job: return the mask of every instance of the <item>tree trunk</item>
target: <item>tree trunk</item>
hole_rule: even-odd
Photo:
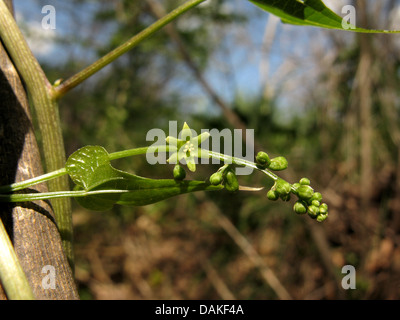
[[[7,230],[21,265],[28,279],[36,299],[79,299],[73,275],[62,247],[61,239],[50,203],[45,201],[36,201],[36,202],[13,204],[0,204],[0,216]],[[8,184],[28,179],[43,174],[40,155],[32,125],[27,96],[18,74],[1,43],[0,44],[0,185]],[[46,192],[47,186],[42,184],[29,190],[31,192]],[[0,284],[0,299],[7,299],[6,295]],[[6,1],[7,4],[11,5],[11,1]]]

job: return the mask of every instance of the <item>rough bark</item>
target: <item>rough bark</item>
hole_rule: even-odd
[[[78,299],[78,295],[72,272],[63,249],[61,240],[52,209],[49,203],[45,201],[11,204],[0,203],[0,217],[5,225],[20,262],[31,286],[36,299]],[[0,185],[8,184],[28,179],[43,174],[40,155],[33,128],[26,92],[16,70],[0,42]],[[45,265],[54,267],[54,280],[55,288],[51,287],[52,282],[48,282],[50,273],[44,269]],[[31,192],[46,192],[47,186],[43,184],[29,190]],[[0,287],[0,299],[7,299],[4,290]]]

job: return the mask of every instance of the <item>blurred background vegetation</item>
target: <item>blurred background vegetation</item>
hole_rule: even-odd
[[[398,299],[400,295],[400,130],[399,122],[400,44],[398,35],[364,35],[284,25],[245,1],[207,1],[127,54],[63,98],[59,104],[68,155],[84,145],[102,145],[110,152],[147,145],[146,132],[154,127],[168,131],[169,121],[178,121],[179,128],[186,120],[192,129],[255,129],[256,149],[287,157],[290,168],[281,175],[292,183],[307,176],[329,205],[329,219],[321,224],[293,213],[291,204],[266,200],[265,192],[232,194],[225,192],[185,195],[149,206],[136,208],[116,207],[110,212],[90,212],[75,205],[73,215],[77,281],[82,299]],[[25,1],[16,0],[17,18],[51,81],[70,76],[147,26],[182,1],[171,0],[159,1],[34,1],[27,7]],[[357,25],[364,27],[388,29],[400,28],[399,1],[325,1],[340,14],[342,4],[354,4],[357,10]],[[114,166],[143,176],[167,178],[172,177],[172,165],[147,165],[145,156],[119,160]],[[33,27],[42,20],[41,7],[52,3],[57,11],[57,29],[52,31]],[[356,268],[356,290],[343,290],[341,268],[349,263]],[[269,187],[266,177],[256,174],[239,177],[242,185]],[[219,166],[201,166],[188,178],[207,179]]]

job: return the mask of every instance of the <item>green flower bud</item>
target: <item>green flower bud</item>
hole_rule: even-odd
[[[211,175],[209,179],[211,184],[216,186],[217,185],[221,184],[223,180],[223,176],[222,172],[218,171]]]
[[[291,190],[291,184],[282,179],[278,179],[275,183],[275,189],[279,194],[280,196],[289,194]]]
[[[322,203],[319,208],[320,215],[321,214],[328,214],[328,205],[326,203]]]
[[[280,171],[285,169],[288,167],[288,163],[286,159],[287,158],[281,157],[277,157],[272,159],[270,164],[269,164],[268,168],[275,171]]]
[[[320,202],[317,200],[312,200],[312,205],[313,205],[317,207],[321,206],[320,205]]]
[[[307,178],[301,178],[299,182],[301,185],[310,185],[310,180]]]
[[[303,214],[307,213],[307,208],[303,201],[297,201],[294,205],[293,210],[298,214]]]
[[[300,183],[295,183],[291,186],[296,190],[301,186]]]
[[[228,170],[226,173],[225,178],[225,189],[231,192],[237,191],[239,188],[239,184],[237,178],[235,174],[232,170]]]
[[[267,194],[267,198],[270,200],[275,201],[279,199],[279,194],[276,190],[270,189],[272,190],[269,190]]]
[[[315,192],[311,198],[310,200],[312,200],[310,201],[316,200],[320,202],[322,201],[322,197],[321,193],[317,192]]]
[[[308,185],[299,185],[301,186],[297,189],[297,193],[300,199],[301,198],[303,200],[307,200],[311,199],[314,193],[314,192],[313,188]]]
[[[328,214],[327,213],[325,214],[320,214],[317,216],[317,220],[318,222],[322,222],[328,218]]]
[[[308,207],[308,213],[311,218],[316,219],[319,214],[319,207],[317,207],[313,205],[312,205]]]
[[[262,151],[259,151],[256,157],[256,162],[261,165],[265,166],[269,166],[271,162],[270,158],[269,158],[268,154]]]
[[[173,171],[173,175],[175,180],[182,180],[186,177],[186,173],[183,167],[178,164],[177,163],[174,167]]]

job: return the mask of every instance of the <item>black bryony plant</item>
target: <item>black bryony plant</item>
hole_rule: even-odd
[[[45,199],[58,199],[51,202],[63,248],[73,268],[72,234],[72,213],[69,198],[74,198],[82,206],[91,210],[109,210],[115,205],[141,206],[161,201],[174,196],[197,191],[213,191],[226,190],[230,192],[251,191],[259,191],[265,188],[241,186],[235,172],[237,166],[252,168],[264,174],[275,183],[265,196],[272,201],[288,201],[295,196],[294,212],[301,215],[307,214],[318,222],[324,221],[328,216],[328,205],[322,202],[322,195],[311,187],[310,180],[305,177],[292,184],[279,177],[276,173],[288,167],[288,161],[283,157],[270,158],[266,152],[259,152],[253,162],[200,148],[201,142],[208,138],[206,133],[193,138],[189,133],[189,127],[185,123],[183,130],[189,134],[183,139],[176,137],[168,137],[165,146],[152,146],[110,153],[100,146],[86,146],[76,151],[66,160],[64,145],[58,109],[58,102],[63,96],[127,52],[140,44],[168,24],[195,7],[210,0],[186,0],[180,5],[96,61],[68,79],[51,84],[42,68],[30,50],[28,45],[5,1],[0,1],[0,38],[20,76],[30,97],[31,104],[36,116],[41,139],[45,166],[49,173],[22,182],[14,183],[0,187],[0,202],[21,202]],[[400,31],[378,30],[371,30],[358,27],[350,23],[332,11],[320,0],[248,0],[261,9],[280,18],[282,22],[297,25],[363,33],[400,33]],[[35,297],[24,273],[3,223],[0,218],[0,281],[9,299],[31,299]],[[169,163],[174,165],[171,179],[157,179],[142,177],[116,169],[111,164],[113,160],[124,157],[142,155],[154,151],[170,153]],[[217,171],[203,181],[185,180],[186,176],[184,165],[193,173],[196,169],[196,163],[199,158],[211,158],[220,160],[223,164]],[[30,193],[26,189],[41,182],[48,182],[49,193]],[[69,191],[68,175],[75,185],[73,190]]]
[[[152,204],[179,195],[199,191],[216,191],[224,189],[230,192],[245,191],[259,191],[264,188],[246,187],[240,186],[235,171],[235,166],[248,167],[260,171],[275,182],[271,189],[267,192],[267,198],[274,201],[280,199],[288,202],[292,195],[299,197],[294,206],[294,211],[299,214],[306,214],[320,222],[324,221],[328,216],[328,206],[322,202],[322,195],[314,191],[310,184],[310,180],[304,177],[297,183],[291,184],[276,175],[273,171],[282,171],[288,167],[288,161],[282,156],[270,159],[266,152],[258,152],[254,162],[201,148],[201,143],[208,139],[210,135],[207,131],[193,138],[190,128],[185,121],[181,134],[184,140],[168,135],[165,145],[137,148],[109,154],[102,146],[86,146],[73,153],[68,159],[64,168],[26,181],[0,187],[0,201],[11,202],[20,202],[67,197],[73,197],[84,208],[95,211],[104,211],[112,209],[113,205],[140,206]],[[173,164],[173,179],[155,179],[143,177],[114,168],[111,164],[111,160],[138,155],[142,155],[149,152],[168,152],[172,155],[167,159],[168,163]],[[75,186],[73,191],[63,191],[43,193],[20,193],[16,192],[58,177],[68,174]],[[196,172],[196,163],[199,158],[214,158],[225,163],[205,181],[185,180],[186,174],[182,164],[186,165],[191,172]]]

